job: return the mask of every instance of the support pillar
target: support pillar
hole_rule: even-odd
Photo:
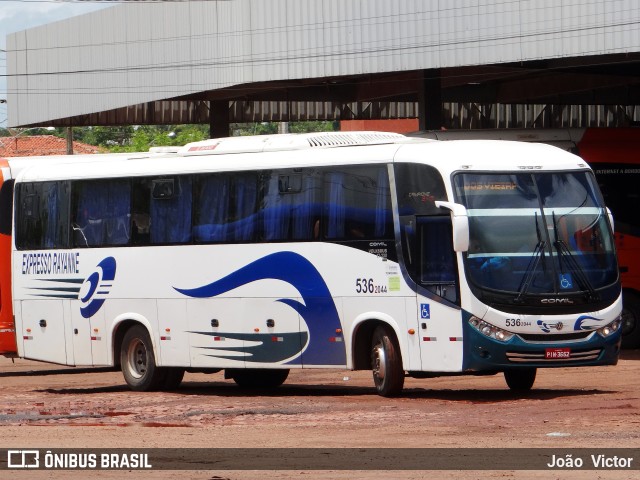
[[[73,127],[69,126],[68,128],[67,126],[66,137],[66,150],[68,155],[72,155],[74,154],[73,147]]]
[[[226,100],[218,100],[216,101],[210,101],[209,116],[210,129],[209,134],[209,138],[220,138],[230,136],[229,107],[229,102]]]
[[[422,71],[422,77],[418,94],[418,104],[419,126],[419,130],[440,130],[444,125],[442,99],[441,69],[427,69]]]

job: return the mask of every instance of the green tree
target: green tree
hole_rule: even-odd
[[[236,136],[259,135],[274,134],[278,133],[279,122],[262,122],[260,123],[235,123],[230,125],[231,135]],[[339,125],[337,122],[327,121],[304,121],[302,122],[289,122],[288,125],[290,133],[307,133],[339,130]]]
[[[146,125],[142,126],[120,126],[110,127],[104,126],[82,127],[73,127],[73,140],[100,147],[104,150],[114,152],[147,152],[151,147],[170,146],[182,146],[188,143],[201,141],[209,138],[209,125],[165,125],[153,126]],[[258,122],[256,123],[236,123],[230,125],[230,135],[237,136],[277,134],[279,122]],[[322,131],[331,131],[337,129],[337,122],[321,121],[308,121],[304,122],[290,122],[288,126],[291,133],[302,133]],[[30,130],[27,135],[37,135],[46,134],[66,138],[68,128],[60,127],[51,132],[44,128]],[[12,136],[11,130],[0,129],[0,136]]]
[[[339,123],[331,121],[307,121],[303,122],[289,122],[289,131],[292,133],[307,133],[318,132],[335,131],[339,130]]]

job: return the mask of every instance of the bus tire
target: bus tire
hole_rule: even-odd
[[[281,386],[285,381],[289,374],[289,369],[235,369],[227,372],[227,377],[232,378],[237,385],[242,388],[275,388]]]
[[[636,293],[629,290],[623,290],[623,308],[621,316],[622,318],[622,348],[629,349],[640,348],[640,298]]]
[[[520,392],[530,391],[536,379],[537,368],[527,368],[525,369],[515,369],[505,370],[504,373],[505,380],[510,390]]]
[[[120,362],[123,375],[128,386],[135,391],[151,391],[159,389],[162,385],[166,378],[166,370],[156,366],[155,357],[151,340],[147,330],[141,325],[135,325],[128,329],[123,338],[120,354]]]
[[[385,397],[389,397],[399,394],[402,390],[404,383],[404,372],[399,347],[395,336],[393,332],[389,327],[383,326],[379,326],[373,331],[371,351],[371,365],[374,382],[378,394]]]
[[[178,389],[183,379],[185,373],[185,369],[177,367],[166,367],[166,375],[164,380],[162,384],[162,389],[168,391],[174,390]]]

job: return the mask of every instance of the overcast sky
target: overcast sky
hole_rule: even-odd
[[[5,52],[6,48],[6,38],[8,34],[52,22],[87,13],[112,6],[109,2],[90,0],[79,1],[69,0],[0,0],[0,99],[6,99],[6,73],[7,57]],[[0,127],[7,127],[7,111],[6,104],[0,102]]]

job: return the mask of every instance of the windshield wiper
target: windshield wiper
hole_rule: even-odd
[[[535,216],[536,231],[538,240],[528,264],[524,275],[518,290],[518,295],[514,298],[514,303],[522,303],[522,298],[528,290],[532,282],[538,267],[540,260],[544,258],[544,251],[546,246],[546,242],[542,240],[538,220],[538,216],[536,211]]]
[[[572,253],[564,241],[558,236],[558,229],[555,212],[552,212],[553,225],[555,238],[554,245],[558,252],[560,268],[562,273],[563,259],[570,271],[574,274],[579,285],[582,291],[586,291],[588,300],[598,300],[599,297],[584,270]]]

